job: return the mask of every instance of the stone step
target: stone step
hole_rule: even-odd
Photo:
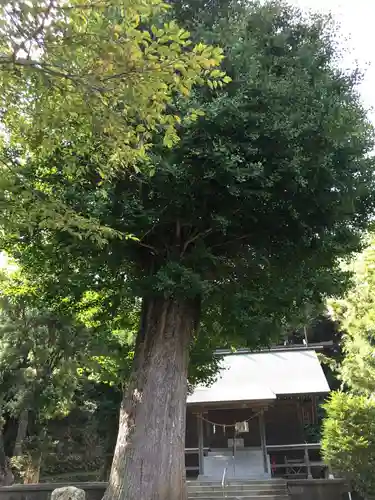
[[[223,496],[222,498],[226,500],[289,500],[289,496],[284,493],[280,495],[276,494],[264,495],[253,495],[241,496],[235,495],[237,496],[231,495]],[[199,497],[199,500],[217,500],[217,497],[213,497],[209,496],[205,497],[201,496],[203,497]],[[193,498],[193,497],[188,496],[189,499]],[[194,499],[196,500],[196,496]]]
[[[284,479],[240,479],[229,479],[225,480],[227,485],[280,485],[287,485]],[[206,485],[215,486],[221,486],[221,480],[213,480],[208,478],[204,479],[188,481],[187,482],[188,487],[197,486],[208,486]]]
[[[199,490],[191,491],[190,489],[188,493],[190,498],[197,498],[211,496],[209,497],[216,498],[221,497],[225,495],[238,496],[259,495],[257,496],[272,495],[285,495],[286,493],[285,488],[271,489],[245,489],[241,490],[233,489],[229,489],[225,488],[220,490]]]
[[[244,484],[242,485],[225,485],[225,489],[228,491],[233,491],[254,490],[286,490],[286,484],[277,484],[273,485],[267,484]],[[222,491],[223,488],[222,485],[209,485],[205,486],[201,485],[199,486],[192,486],[188,487],[188,491],[194,492],[195,491]]]
[[[260,479],[256,480],[242,479],[228,479],[225,488],[222,488],[221,481],[205,479],[199,479],[201,480],[188,482],[188,494],[189,500],[217,500],[221,499],[230,500],[286,500],[289,498],[287,493],[286,482],[282,479]]]
[[[245,491],[238,491],[226,492],[228,491],[220,492],[205,492],[193,494],[189,493],[189,498],[195,500],[209,497],[212,499],[216,499],[226,497],[224,496],[237,498],[238,497],[251,497],[262,498],[272,496],[285,496],[286,494],[285,490],[273,491],[266,490],[262,491],[251,490],[249,491],[243,490]]]
[[[259,483],[253,483],[249,482],[247,483],[237,484],[229,483],[225,483],[225,489],[234,489],[238,490],[247,489],[263,489],[286,488],[286,483],[273,483],[269,482]],[[188,491],[201,490],[215,490],[222,489],[222,485],[217,483],[215,484],[206,484],[188,485]]]

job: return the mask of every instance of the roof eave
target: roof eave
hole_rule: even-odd
[[[255,406],[267,405],[271,404],[276,401],[277,397],[272,399],[244,400],[223,401],[195,402],[187,402],[187,407],[192,408],[202,408],[209,409],[213,407],[216,409],[232,409],[233,407],[237,408],[242,407],[246,408],[250,405]]]

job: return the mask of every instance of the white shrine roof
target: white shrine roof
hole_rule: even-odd
[[[325,394],[331,391],[315,351],[305,348],[300,350],[292,349],[284,349],[255,353],[237,353],[225,355],[221,362],[222,368],[215,382],[209,387],[197,386],[194,391],[187,399],[187,404],[200,404],[205,403],[273,400],[280,396]]]

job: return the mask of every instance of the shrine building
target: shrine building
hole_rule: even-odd
[[[198,386],[187,399],[186,438],[186,466],[187,476],[220,480],[225,472],[227,478],[256,479],[293,476],[300,477],[323,477],[325,467],[320,456],[320,443],[310,436],[316,427],[318,416],[317,411],[319,403],[326,397],[330,390],[326,377],[317,355],[317,347],[292,347],[275,347],[267,351],[253,352],[242,350],[232,353],[217,352],[223,356],[221,363],[222,368],[216,381],[210,387]]]

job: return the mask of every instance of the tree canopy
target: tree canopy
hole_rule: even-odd
[[[56,2],[47,0],[30,1],[2,2],[0,9],[0,109],[2,126],[1,139],[3,150],[0,160],[3,190],[14,191],[14,182],[22,192],[22,201],[29,200],[26,211],[18,196],[6,197],[7,215],[17,218],[22,211],[24,219],[39,220],[42,216],[46,226],[79,228],[78,233],[86,231],[111,233],[110,228],[98,228],[97,220],[86,220],[82,215],[62,204],[61,197],[47,186],[42,179],[32,185],[21,173],[25,158],[40,162],[64,145],[64,151],[71,150],[73,159],[77,151],[84,155],[89,155],[96,165],[97,183],[103,177],[111,177],[116,171],[134,167],[142,159],[144,163],[155,132],[161,136],[167,148],[178,142],[177,130],[182,120],[195,120],[199,110],[192,107],[182,116],[170,107],[172,101],[186,98],[195,84],[223,85],[229,78],[217,67],[223,57],[221,48],[199,43],[193,44],[189,37],[189,32],[178,26],[170,14],[170,7],[159,0],[122,1],[117,0]],[[86,173],[75,161],[69,162],[67,156],[61,174],[70,182],[79,183]]]
[[[189,95],[194,84],[209,81],[217,86],[224,75],[216,66],[222,60],[222,50],[201,43],[193,45],[186,30],[180,28],[168,14],[169,6],[160,0],[127,1],[109,0],[80,2],[76,0],[61,3],[45,0],[31,2],[21,1],[3,2],[0,11],[2,22],[0,37],[1,96],[2,120],[12,140],[26,148],[33,144],[32,153],[52,151],[64,141],[74,149],[84,150],[97,136],[108,143],[112,168],[134,163],[138,156],[144,157],[152,131],[165,129],[164,143],[173,145],[177,139],[175,126],[181,119],[169,111],[168,104],[177,95]],[[108,164],[102,166],[102,173],[110,174]]]
[[[206,113],[198,122],[181,128],[182,142],[170,152],[161,144],[152,150],[152,176],[142,172],[124,175],[101,182],[94,153],[98,146],[95,142],[90,146],[93,155],[61,146],[43,161],[29,161],[20,170],[27,185],[43,184],[45,190],[54,193],[72,213],[82,214],[121,234],[133,234],[136,240],[110,238],[102,252],[95,241],[81,240],[85,233],[59,230],[45,213],[41,213],[32,237],[19,238],[17,232],[11,250],[23,259],[31,269],[37,267],[54,281],[59,275],[59,287],[66,283],[72,294],[71,274],[100,282],[111,280],[115,289],[140,296],[145,292],[201,296],[228,333],[239,334],[241,323],[246,331],[253,331],[252,322],[262,317],[268,332],[271,324],[280,324],[287,312],[295,313],[305,301],[320,300],[320,292],[330,295],[345,277],[336,262],[338,257],[358,248],[361,229],[365,228],[373,206],[373,182],[372,159],[367,156],[372,147],[372,131],[355,90],[357,75],[343,73],[333,67],[335,53],[324,20],[318,18],[307,23],[292,10],[273,4],[264,7],[251,7],[244,22],[233,25],[243,30],[243,41],[235,43],[228,28],[231,19],[210,37],[225,41],[226,67],[234,81],[223,91],[195,90],[192,102]],[[77,170],[82,168],[88,173],[82,184],[66,178],[62,167],[73,162]],[[22,184],[16,180],[12,190],[27,210],[32,210],[32,201],[23,198]],[[63,262],[60,257],[66,251],[70,257]],[[11,219],[5,210],[5,224]]]
[[[180,142],[168,149],[163,136],[155,133],[147,159],[139,169],[101,176],[102,165],[112,165],[113,151],[100,133],[83,147],[62,141],[41,154],[27,155],[14,166],[17,174],[2,192],[4,236],[3,245],[36,277],[50,298],[63,297],[80,300],[85,289],[104,292],[109,315],[125,315],[129,304],[141,303],[140,324],[131,376],[123,400],[118,441],[107,498],[184,499],[183,454],[184,413],[187,387],[188,354],[192,345],[203,335],[205,347],[212,348],[211,338],[222,344],[260,345],[268,343],[308,304],[319,304],[326,296],[342,292],[349,278],[338,261],[361,247],[361,234],[372,218],[374,203],[373,131],[357,94],[358,73],[345,73],[335,66],[336,48],[329,20],[321,16],[306,19],[299,11],[275,2],[243,5],[219,2],[207,12],[208,20],[184,1],[174,10],[180,24],[194,30],[191,37],[222,46],[225,56],[221,69],[232,79],[224,88],[213,85],[194,87],[188,99],[173,99],[167,109],[175,116],[189,117],[192,107],[205,114],[179,123]],[[72,213],[90,222],[90,230],[54,221],[49,212],[38,209],[34,222],[9,206],[9,200],[18,200],[24,211],[35,211],[32,198],[28,197],[29,187],[41,186]],[[66,168],[83,173],[78,182],[67,174]],[[93,221],[108,233],[92,232]],[[38,147],[27,139],[27,153]],[[81,125],[77,122],[71,130],[79,136]],[[6,148],[3,153],[12,158],[13,150]]]

